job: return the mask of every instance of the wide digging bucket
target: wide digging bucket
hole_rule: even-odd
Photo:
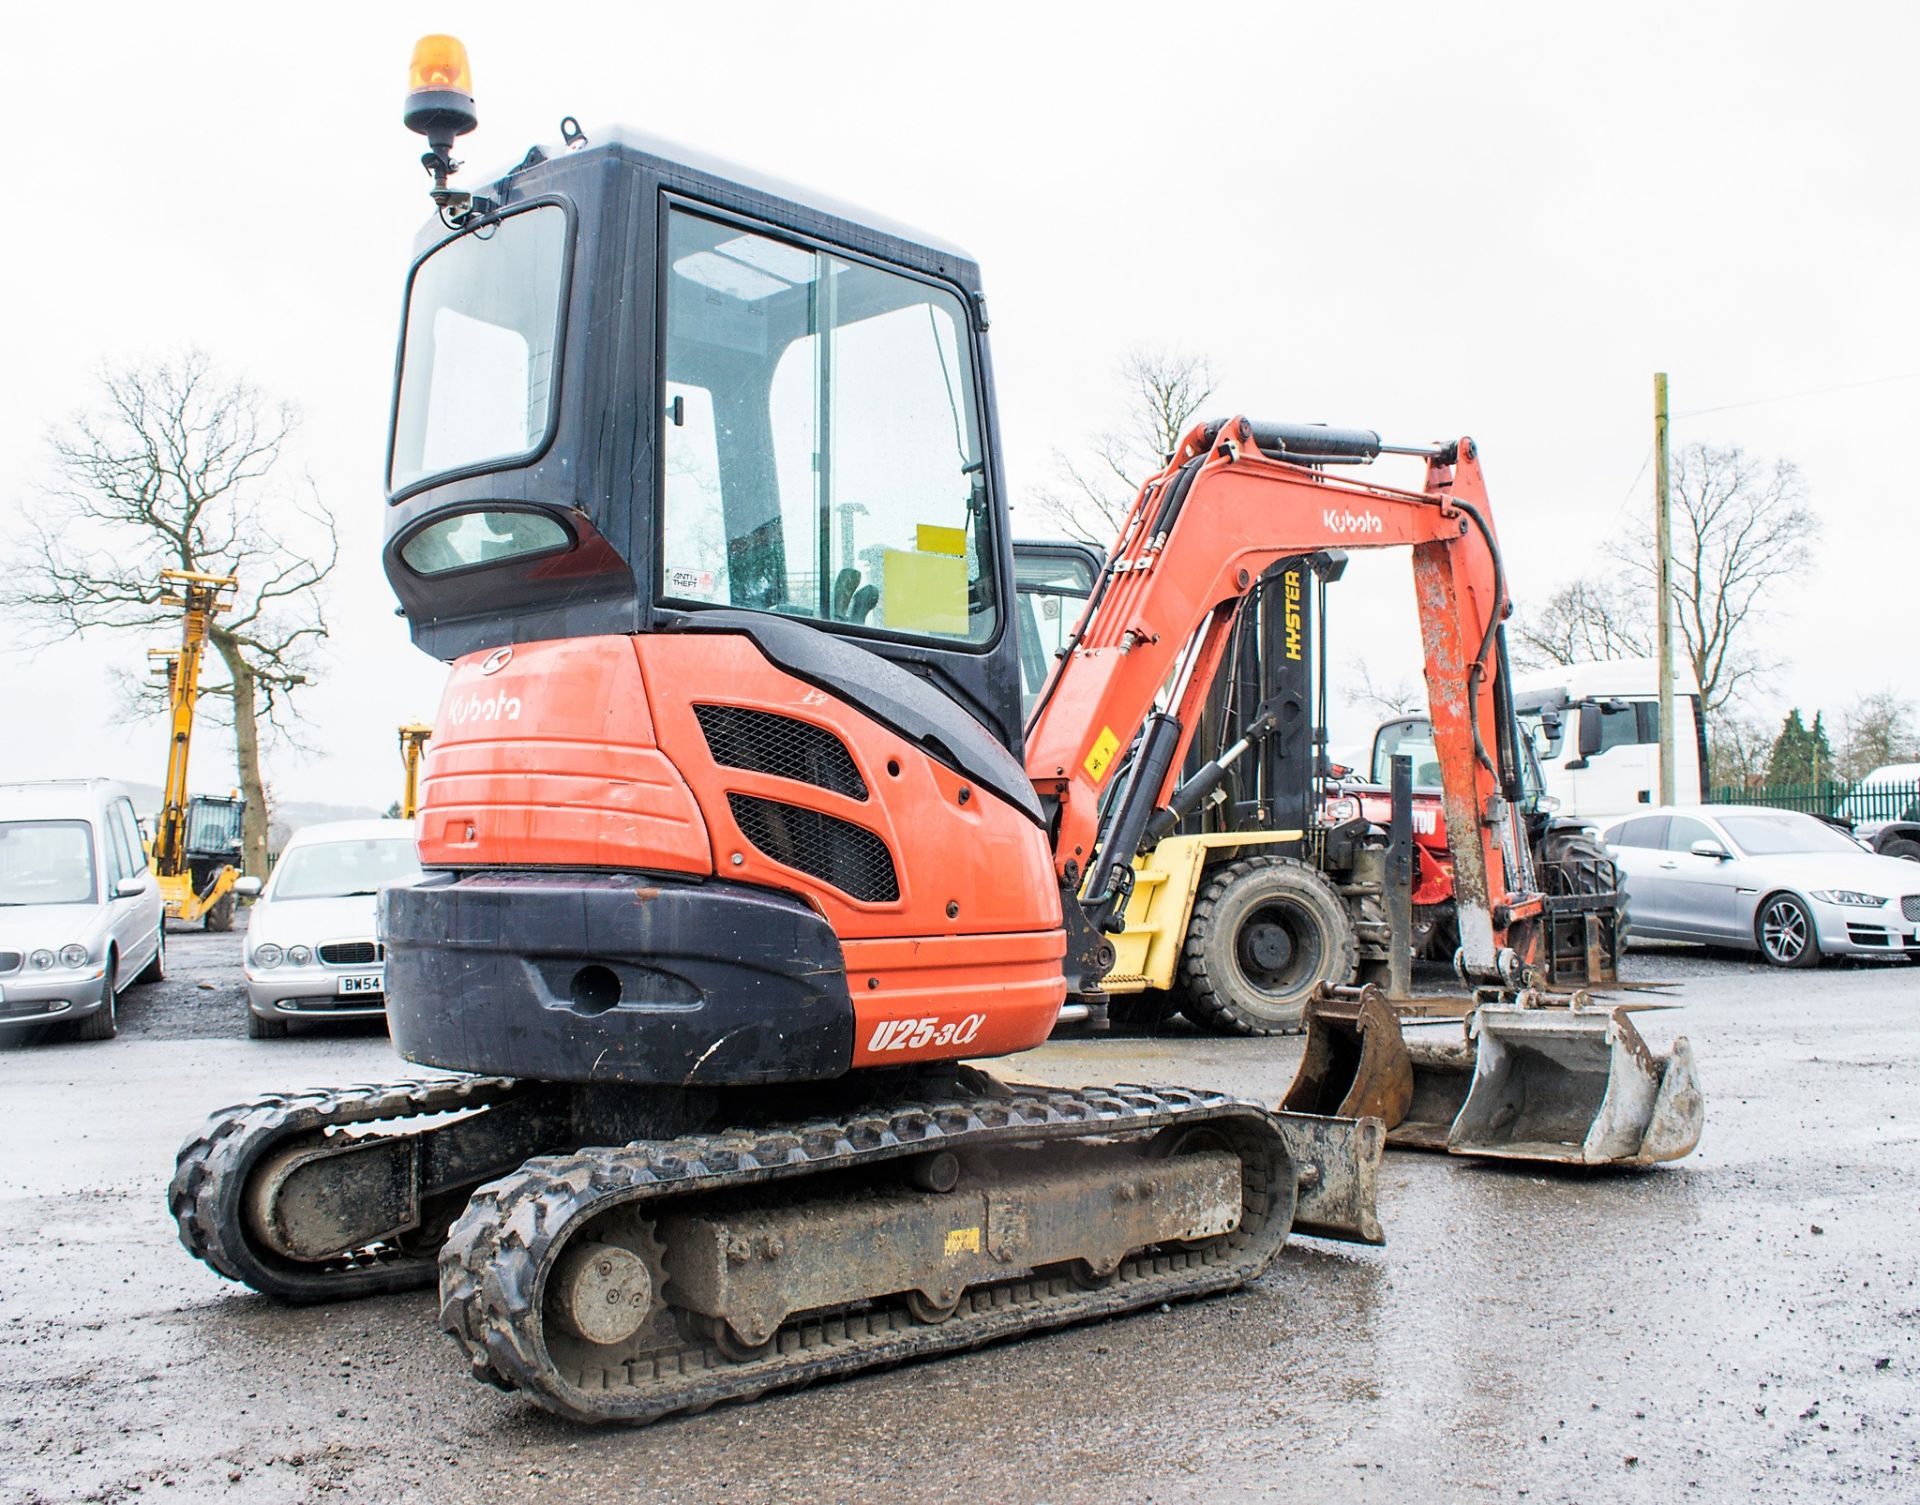
[[[1578,1164],[1645,1164],[1684,1157],[1698,1143],[1704,1119],[1704,1105],[1687,1040],[1679,1038],[1668,1056],[1654,1056],[1624,1010],[1488,1004],[1476,1009],[1470,1022],[1475,1044],[1470,1087],[1445,1139],[1446,1149],[1456,1154]]]

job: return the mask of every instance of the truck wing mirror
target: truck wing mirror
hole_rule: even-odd
[[[1580,708],[1578,731],[1578,745],[1580,756],[1583,760],[1595,755],[1601,750],[1602,732],[1601,707],[1593,702],[1584,702]]]

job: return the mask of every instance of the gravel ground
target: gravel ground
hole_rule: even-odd
[[[1681,1009],[1638,1016],[1657,1049],[1679,1031],[1692,1036],[1709,1096],[1707,1139],[1689,1161],[1641,1174],[1558,1174],[1396,1154],[1382,1172],[1383,1250],[1299,1242],[1248,1292],[629,1431],[580,1431],[466,1379],[425,1293],[308,1310],[279,1308],[215,1277],[179,1250],[161,1199],[174,1148],[211,1107],[267,1089],[381,1078],[401,1070],[376,1025],[322,1025],[286,1042],[245,1040],[235,936],[175,935],[168,983],[128,994],[116,1043],[16,1042],[0,1063],[0,1501],[328,1501],[879,1500],[1466,1500],[1912,1500],[1920,1497],[1920,1157],[1920,972],[1905,964],[1840,966],[1798,975],[1681,949],[1638,953],[1631,975],[1674,982]],[[1176,1029],[1057,1041],[1006,1066],[1034,1080],[1182,1080],[1271,1099],[1291,1076],[1298,1042],[1221,1040]]]

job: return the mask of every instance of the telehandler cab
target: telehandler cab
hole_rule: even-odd
[[[1468,440],[1423,450],[1425,485],[1405,492],[1329,475],[1303,462],[1377,449],[1370,436],[1230,419],[1195,428],[1139,497],[1070,652],[1023,729],[1006,509],[979,269],[954,247],[648,138],[577,127],[473,195],[449,188],[452,143],[475,122],[464,50],[432,37],[416,53],[408,104],[440,207],[409,276],[388,472],[386,568],[420,646],[454,663],[426,761],[418,838],[428,881],[382,895],[391,1035],[402,1057],[461,1076],[262,1099],[221,1113],[182,1150],[170,1198],[186,1246],[223,1273],[288,1300],[320,1300],[440,1281],[442,1318],[479,1375],[578,1420],[639,1419],[1245,1284],[1295,1231],[1373,1242],[1380,1121],[1277,1112],[1206,1090],[1008,1085],[965,1063],[1038,1046],[1069,998],[1098,998],[1130,872],[1242,598],[1272,559],[1330,539],[1412,547],[1464,893],[1463,943],[1475,974],[1499,983],[1538,951],[1540,907],[1498,783],[1495,636],[1505,601],[1476,451]],[[1116,755],[1145,723],[1146,754],[1103,823],[1099,807]]]

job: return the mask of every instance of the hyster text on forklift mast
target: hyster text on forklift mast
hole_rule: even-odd
[[[1039,1045],[1069,998],[1099,998],[1134,856],[1158,814],[1240,601],[1273,560],[1329,542],[1328,512],[1367,519],[1340,541],[1413,549],[1434,716],[1459,871],[1466,962],[1489,987],[1511,986],[1540,948],[1544,899],[1515,839],[1500,769],[1512,732],[1494,652],[1506,598],[1477,454],[1469,440],[1418,449],[1426,477],[1415,491],[1330,475],[1315,459],[1381,453],[1375,436],[1231,419],[1196,427],[1138,497],[1068,654],[1023,726],[1009,535],[979,268],[954,247],[650,139],[576,126],[476,194],[450,188],[453,141],[476,123],[464,49],[429,37],[415,54],[408,105],[439,207],[409,277],[390,457],[386,568],[419,644],[454,663],[425,772],[418,836],[427,880],[381,896],[392,1035],[400,1055],[462,1076],[262,1100],[220,1113],[180,1154],[171,1203],[186,1245],[220,1271],[290,1300],[318,1300],[439,1281],[442,1319],[478,1375],[572,1418],[637,1420],[1245,1284],[1297,1233],[1379,1242],[1373,1199],[1381,1120],[1274,1111],[1203,1089],[1015,1086],[965,1063]],[[1605,1069],[1607,1015],[1509,1008],[1555,1018],[1564,1042],[1487,1081],[1492,1091]],[[1577,1132],[1495,1112],[1485,1133],[1525,1154],[1524,1132]],[[1634,1161],[1686,1152],[1622,1132],[1597,1154]],[[1140,741],[1124,791],[1106,789],[1119,750]]]

